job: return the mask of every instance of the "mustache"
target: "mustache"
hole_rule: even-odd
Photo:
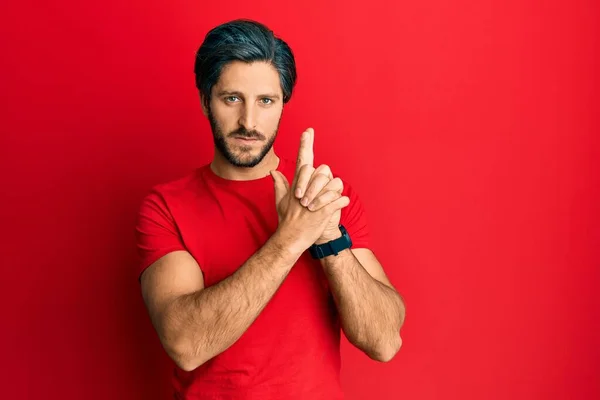
[[[246,138],[251,139],[265,140],[265,137],[259,132],[255,130],[248,130],[243,127],[240,128],[230,133],[229,136],[238,136]]]

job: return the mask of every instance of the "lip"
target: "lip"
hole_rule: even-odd
[[[246,143],[252,143],[258,141],[258,139],[254,138],[250,138],[235,136],[234,139],[241,142]]]

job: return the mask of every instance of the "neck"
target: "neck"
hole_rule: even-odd
[[[269,175],[271,170],[277,169],[279,162],[279,158],[275,153],[273,149],[271,149],[259,164],[251,168],[237,167],[229,163],[219,152],[215,150],[215,154],[213,160],[210,165],[210,167],[215,174],[224,179],[233,180],[253,180],[262,178]]]

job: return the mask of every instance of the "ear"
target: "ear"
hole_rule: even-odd
[[[199,91],[200,100],[203,113],[207,118],[208,116],[208,101],[206,97],[200,92]]]

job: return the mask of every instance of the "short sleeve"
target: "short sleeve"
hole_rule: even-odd
[[[366,213],[363,205],[358,195],[352,186],[346,181],[342,179],[344,185],[344,189],[341,195],[348,196],[350,201],[349,205],[342,209],[340,223],[347,229],[352,241],[352,248],[369,248],[370,244],[370,235]]]
[[[182,250],[186,250],[173,218],[162,196],[157,190],[153,190],[142,200],[137,217],[135,232],[137,250],[139,258],[137,268],[137,275],[139,280],[143,271],[153,263],[165,255],[173,251]]]

